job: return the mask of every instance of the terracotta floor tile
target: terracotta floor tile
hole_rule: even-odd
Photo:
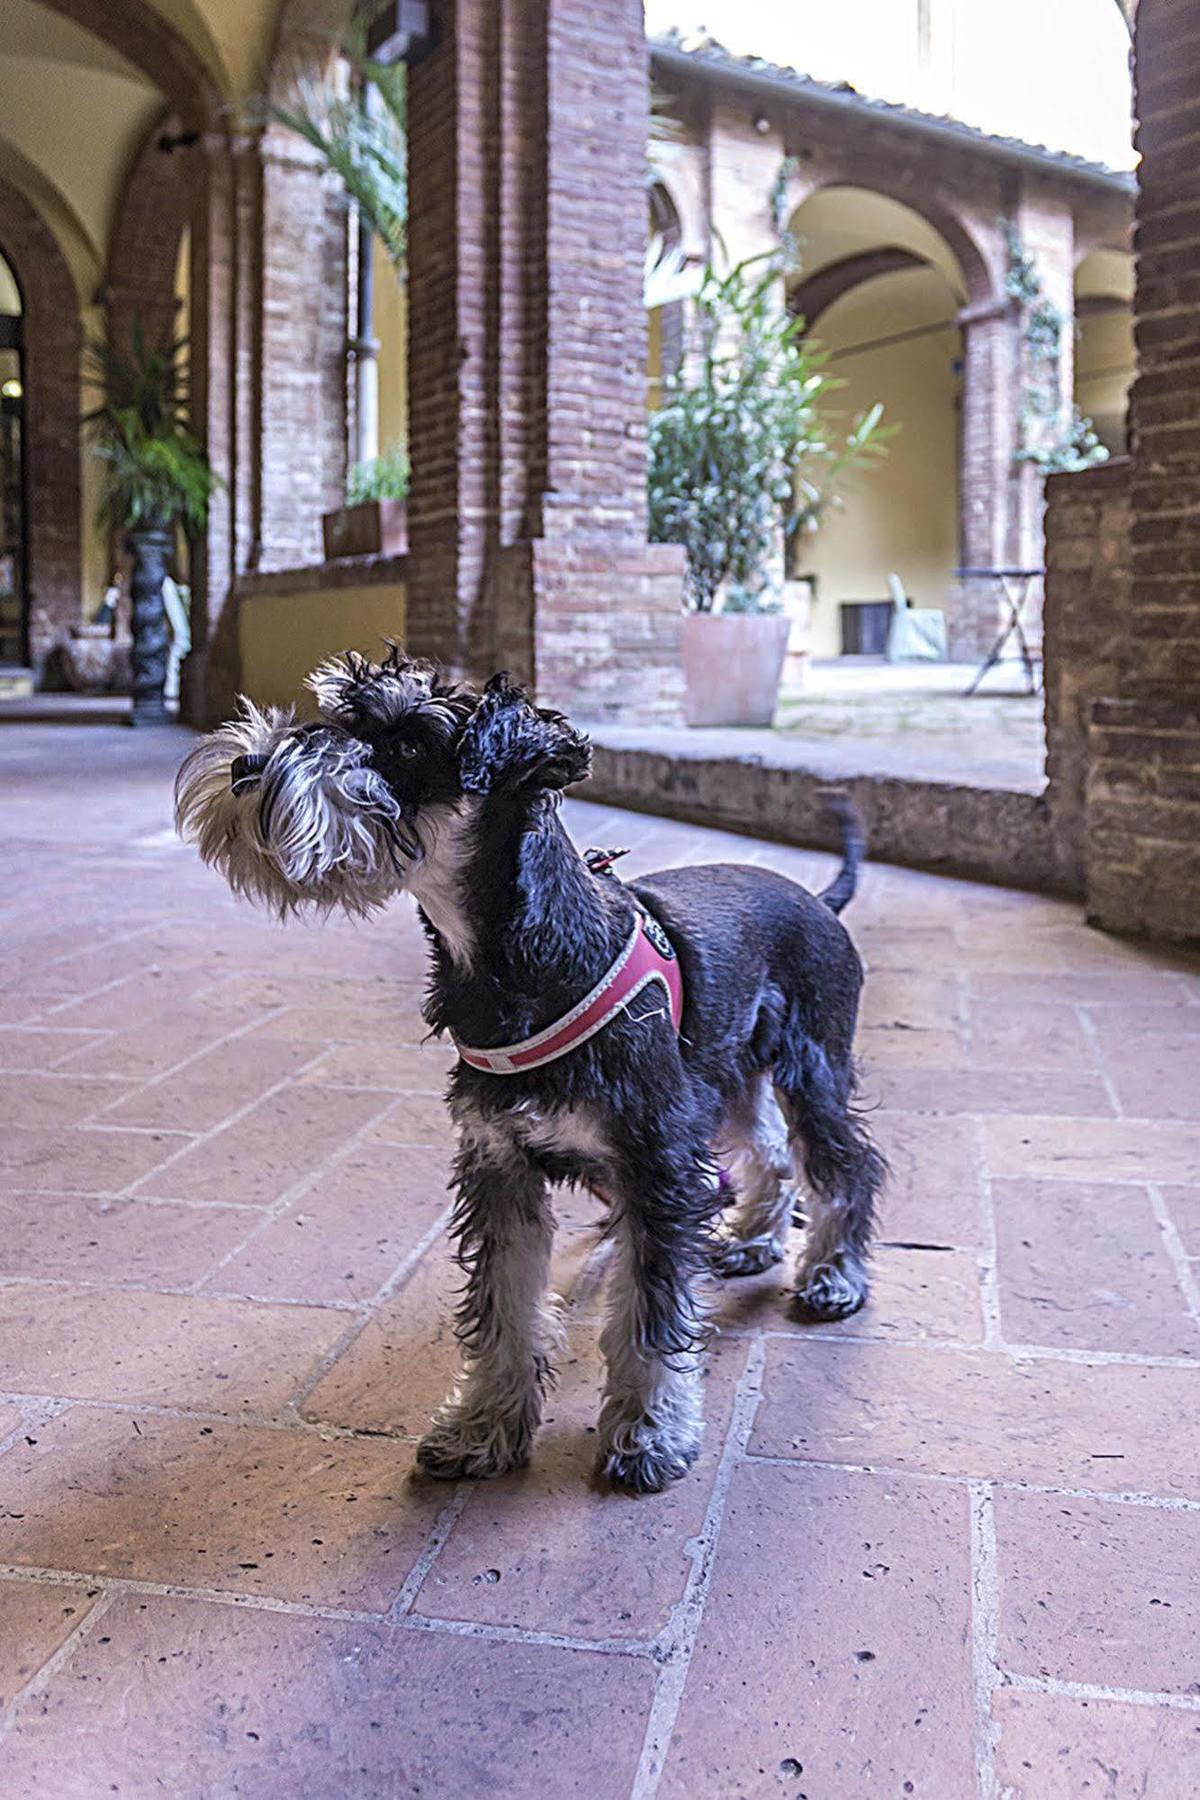
[[[951,1066],[966,1057],[960,1032],[952,1028],[943,1029],[911,1027],[898,1021],[890,1024],[866,1027],[859,1031],[856,1041],[856,1052],[865,1089],[869,1095],[877,1092],[872,1072],[881,1066],[909,1068],[942,1067]]]
[[[98,1199],[85,1196],[44,1193],[0,1192],[0,1276],[177,1286],[197,1281],[217,1259],[244,1239],[259,1217],[256,1211]]]
[[[14,1073],[52,1069],[65,1058],[74,1062],[77,1055],[94,1048],[99,1034],[61,1029],[48,1024],[41,1024],[31,1029],[20,1029],[9,1026],[0,1028],[0,1069]],[[98,1074],[109,1072],[100,1067]]]
[[[978,1125],[971,1119],[880,1111],[868,1115],[868,1128],[888,1161],[889,1171],[879,1209],[880,1235],[892,1239],[972,1248],[981,1242],[981,1186],[978,1168]]]
[[[943,1030],[954,1027],[959,1015],[959,989],[957,980],[952,976],[926,974],[906,974],[882,970],[876,973],[869,972],[860,1010],[860,1023],[867,1028],[902,1026],[910,1030],[923,1029]]]
[[[540,1629],[579,1638],[651,1639],[667,1622],[671,1608],[681,1597],[693,1563],[686,1547],[701,1527],[729,1423],[733,1390],[746,1360],[746,1345],[719,1341],[708,1361],[704,1383],[706,1430],[701,1457],[688,1477],[645,1506],[597,1487],[591,1477],[596,1455],[595,1425],[603,1380],[602,1365],[592,1334],[583,1330],[560,1366],[560,1385],[547,1399],[546,1414],[529,1467],[518,1474],[479,1486],[420,1591],[415,1610],[424,1615]]]
[[[754,1327],[795,1333],[879,1338],[930,1339],[971,1344],[981,1342],[983,1330],[978,1263],[973,1253],[951,1250],[903,1249],[880,1243],[871,1260],[871,1295],[863,1309],[844,1321],[813,1326],[796,1322],[789,1311],[795,1272],[803,1241],[797,1232],[786,1262],[760,1276],[721,1282],[714,1316],[722,1330],[743,1330]]]
[[[13,1127],[0,1134],[0,1166],[7,1181],[15,1188],[63,1190],[97,1194],[116,1194],[146,1174],[189,1140],[177,1133],[95,1129]]]
[[[1002,1179],[992,1182],[997,1231],[1001,1328],[1009,1342],[1171,1355],[1200,1355],[1200,1328],[1190,1315],[1145,1189],[1114,1184]]]
[[[215,1047],[176,1074],[120,1099],[105,1112],[103,1122],[117,1125],[166,1128],[200,1133],[208,1131],[271,1087],[290,1076],[317,1054],[317,1046],[261,1041],[253,1034]]]
[[[102,1035],[76,1035],[57,1065],[69,1073],[112,1074],[140,1081],[161,1073],[226,1036],[231,1028],[230,1016],[191,1005],[174,1008],[167,1014],[149,1018],[136,1013],[119,1027]]]
[[[89,1119],[122,1098],[128,1091],[127,1084],[116,1079],[44,1073],[8,1074],[2,1077],[6,1127],[17,1126],[39,1129],[68,1127]],[[169,1128],[180,1129],[179,1122]]]
[[[411,1045],[380,1043],[340,1044],[326,1052],[317,1068],[302,1075],[300,1080],[333,1086],[341,1084],[383,1088],[408,1093],[443,1095],[447,1077],[456,1059],[454,1052],[435,1044]]]
[[[700,1795],[890,1796],[907,1792],[950,1797],[975,1792],[971,1710],[967,1495],[961,1490],[873,1475],[846,1476],[823,1470],[743,1467],[731,1485],[705,1620],[701,1627],[659,1794],[663,1800],[693,1800]],[[810,1547],[795,1555],[779,1554],[784,1542]]]
[[[1200,1121],[1200,1045],[1195,1034],[1168,1029],[1134,1034],[1100,1025],[1097,1036],[1105,1068],[1114,1088],[1122,1111],[1133,1117],[1178,1119]]]
[[[994,1698],[994,1714],[1000,1730],[995,1769],[1004,1800],[1186,1800],[1200,1791],[1200,1714],[1108,1701],[1001,1690]]]
[[[345,1160],[248,1243],[236,1258],[216,1272],[207,1285],[220,1290],[269,1298],[361,1302],[370,1300],[448,1207],[448,1158],[436,1150],[412,1149],[402,1156],[376,1150],[358,1152]]]
[[[1189,994],[1183,978],[1171,968],[1148,966],[1121,968],[1105,963],[1086,971],[1063,973],[1044,971],[1022,973],[1020,969],[990,972],[985,968],[971,972],[969,986],[973,996],[1017,1003],[1056,1001],[1080,1002],[1088,1005],[1114,1003],[1182,1006],[1188,1004]]]
[[[440,1092],[429,1094],[409,1094],[394,1102],[390,1109],[374,1126],[371,1136],[373,1142],[390,1145],[434,1145],[450,1147],[454,1140],[454,1131],[446,1104]]]
[[[1108,1503],[1000,1489],[995,1499],[997,1552],[1001,1596],[999,1666],[1018,1673],[1119,1689],[1198,1694],[1200,1677],[1196,1664],[1200,1635],[1200,1598],[1195,1577],[1200,1561],[1200,1512]]]
[[[0,1288],[0,1391],[198,1408],[216,1411],[274,1414],[342,1334],[347,1315],[311,1307],[273,1307],[208,1297],[179,1296],[139,1290],[112,1290],[17,1284]]]
[[[53,1585],[16,1579],[0,1581],[0,1714],[10,1704],[19,1690],[34,1676],[90,1612],[97,1590],[81,1586]]]
[[[1101,1075],[1088,1069],[1023,1069],[1010,1067],[933,1069],[888,1067],[876,1071],[873,1095],[885,1109],[930,1114],[1029,1114],[1101,1117],[1111,1116],[1113,1108]]]
[[[210,1200],[265,1206],[272,1204],[299,1180],[314,1173],[351,1137],[391,1103],[388,1094],[310,1087],[290,1087],[257,1103],[246,1115],[188,1151],[159,1173],[145,1191],[168,1198]]]
[[[1094,1068],[1096,1058],[1092,1043],[1083,1025],[1078,1008],[1069,1001],[1035,1000],[1007,1001],[993,994],[986,998],[972,997],[968,1003],[967,1058],[971,1065],[1023,1073],[1030,1070],[1080,1071]]]
[[[448,1496],[446,1488],[413,1475],[411,1448],[397,1443],[341,1437],[324,1441],[313,1433],[75,1408],[37,1428],[35,1445],[18,1444],[0,1464],[5,1514],[0,1520],[0,1559],[12,1564],[215,1589],[383,1613],[394,1600]]]
[[[1200,1183],[1200,1128],[1186,1121],[1147,1121],[1100,1118],[1079,1119],[1031,1117],[987,1118],[981,1125],[986,1165],[996,1177],[1029,1175],[1099,1181]]]
[[[775,1340],[768,1345],[765,1389],[750,1447],[762,1453],[822,1462],[847,1462],[958,1476],[975,1476],[1113,1492],[1136,1491],[1200,1499],[1200,1440],[1193,1425],[1200,1398],[1200,1370],[1048,1361],[1016,1362],[1001,1354],[892,1346],[883,1343]]]
[[[1184,1249],[1189,1257],[1200,1259],[1200,1185],[1188,1187],[1182,1186],[1165,1186],[1162,1191],[1165,1203],[1182,1241]]]
[[[15,1800],[84,1800],[116,1790],[127,1800],[170,1794],[273,1800],[302,1794],[312,1800],[396,1800],[401,1793],[526,1799],[533,1793],[588,1795],[590,1800],[625,1800],[636,1769],[654,1682],[653,1665],[624,1658],[259,1612],[183,1600],[123,1596],[54,1678],[38,1706],[25,1709],[0,1750],[0,1789]]]
[[[434,1245],[398,1294],[384,1305],[303,1402],[300,1411],[309,1420],[362,1431],[418,1436],[427,1429],[432,1412],[446,1398],[461,1360],[452,1327],[455,1303],[463,1278],[444,1244]]]
[[[428,1031],[420,1013],[422,990],[414,988],[412,996],[403,1003],[384,1006],[364,1004],[360,1006],[332,1005],[325,1007],[294,1005],[263,1025],[263,1035],[314,1041],[401,1045],[417,1048]]]

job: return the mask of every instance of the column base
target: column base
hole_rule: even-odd
[[[529,686],[541,703],[556,705],[581,720],[667,725],[682,723],[683,676],[680,650],[684,559],[682,548],[630,539],[613,540],[600,533],[522,541],[500,550],[494,564],[495,660]]]

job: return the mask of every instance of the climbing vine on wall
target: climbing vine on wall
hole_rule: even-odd
[[[1095,431],[1092,421],[1075,406],[1064,401],[1061,392],[1062,339],[1068,322],[1046,294],[1035,261],[1026,251],[1013,221],[1003,221],[1008,260],[1005,285],[1008,296],[1020,306],[1023,322],[1024,384],[1019,413],[1019,435],[1016,461],[1034,463],[1044,474],[1082,469],[1107,459],[1108,453]]]

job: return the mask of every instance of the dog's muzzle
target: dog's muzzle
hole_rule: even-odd
[[[237,756],[230,765],[230,778],[232,791],[236,796],[249,791],[257,784],[268,759],[264,753]]]

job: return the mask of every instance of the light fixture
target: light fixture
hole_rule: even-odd
[[[759,135],[764,136],[770,133],[772,128],[770,119],[764,114],[759,113],[753,118],[753,128]]]
[[[23,390],[20,380],[14,378],[5,381],[0,389],[0,395],[7,399],[17,399],[22,396]]]

